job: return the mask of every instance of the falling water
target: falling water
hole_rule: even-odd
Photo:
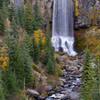
[[[73,4],[72,0],[54,0],[54,4],[53,17],[53,23],[52,38],[52,42],[53,46],[55,49],[55,51],[59,51],[59,48],[62,48],[63,50],[63,52],[67,52],[69,55],[74,56],[76,55],[76,52],[75,52],[73,47],[74,43],[73,28]]]

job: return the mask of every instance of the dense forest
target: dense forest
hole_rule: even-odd
[[[85,23],[83,19],[83,25],[78,23],[80,16],[85,16],[79,11],[83,10],[78,4],[77,0],[72,0],[74,8],[73,14],[74,18],[73,18],[75,22],[69,24],[73,24],[74,28],[74,33],[73,37],[75,38],[74,47],[75,51],[78,55],[72,56],[67,52],[63,52],[62,47],[56,52],[54,47],[52,45],[52,25],[51,14],[48,13],[46,9],[45,14],[43,12],[40,5],[42,5],[40,2],[32,0],[21,0],[22,2],[17,3],[17,0],[13,1],[14,0],[0,0],[0,100],[100,100],[100,28],[99,24],[100,12],[100,6],[97,10],[95,2],[93,7],[92,14],[90,13],[90,17],[89,24]],[[49,10],[53,14],[53,8],[44,7]],[[49,6],[48,2],[46,5]],[[85,5],[87,3],[84,3],[84,7]],[[60,23],[59,19],[58,20]]]

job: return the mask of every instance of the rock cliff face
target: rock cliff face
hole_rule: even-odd
[[[75,17],[75,26],[76,28],[85,26],[88,27],[92,25],[100,25],[100,0],[76,0],[75,4],[76,3],[77,3],[75,7],[76,11],[75,9],[76,12],[74,13],[77,13]]]
[[[74,12],[75,12],[74,16],[75,22],[75,28],[84,27],[90,27],[92,25],[100,25],[100,0],[73,0],[75,8]],[[52,21],[52,17],[53,3],[54,0],[37,0],[39,5],[44,18],[46,19],[45,21],[47,20]],[[36,0],[32,0],[33,4],[34,4]]]
[[[34,6],[35,2],[36,1],[38,1],[39,6],[41,10],[41,12],[45,21],[45,22],[49,20],[50,22],[52,20],[52,16],[53,2],[54,0],[31,0]]]

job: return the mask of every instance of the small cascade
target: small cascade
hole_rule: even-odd
[[[72,0],[54,0],[54,5],[53,10],[54,8],[53,13],[53,21],[52,36],[52,43],[55,50],[55,51],[59,51],[59,48],[62,48],[63,50],[63,52],[67,52],[70,56],[75,56],[77,54],[74,50],[74,42],[73,27],[73,22],[74,24],[73,19],[73,4]]]

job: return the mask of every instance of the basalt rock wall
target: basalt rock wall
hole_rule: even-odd
[[[74,7],[74,11],[73,14],[74,12],[75,27],[76,28],[85,27],[89,27],[93,25],[100,25],[100,0],[73,0]],[[41,14],[42,13],[46,23],[47,19],[48,20],[52,22],[52,18],[53,2],[55,0],[37,0],[41,10]],[[36,0],[32,0],[33,5],[34,4]]]

